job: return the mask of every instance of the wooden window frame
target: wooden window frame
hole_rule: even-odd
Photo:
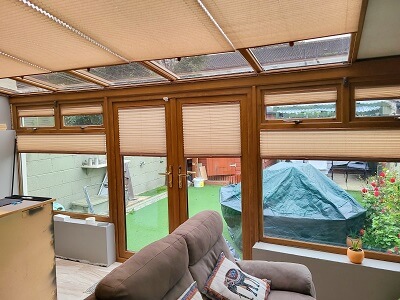
[[[333,81],[329,82],[310,82],[302,84],[295,84],[266,87],[259,87],[259,96],[261,99],[259,118],[261,122],[259,126],[263,129],[283,129],[296,130],[302,128],[312,128],[337,127],[343,123],[344,118],[343,113],[343,109],[342,86],[341,81]],[[329,90],[334,90],[335,88],[337,92],[336,107],[336,118],[299,118],[300,122],[301,123],[289,122],[282,119],[274,119],[270,120],[266,119],[265,114],[267,107],[264,102],[264,98],[266,94],[293,93],[299,92],[316,91],[314,92]],[[283,103],[277,105],[292,105],[289,103]],[[303,103],[295,103],[299,105]]]
[[[395,85],[400,85],[400,80],[373,80],[375,81],[355,82],[350,84],[350,100],[349,98],[350,105],[349,109],[350,113],[350,125],[353,127],[381,127],[396,128],[400,128],[400,120],[393,117],[388,116],[368,117],[356,117],[356,105],[355,92],[356,88],[363,87],[379,87]],[[385,100],[385,98],[383,97],[375,100]]]
[[[49,132],[53,132],[58,129],[57,128],[58,121],[57,120],[57,107],[55,107],[54,103],[50,102],[46,102],[42,103],[39,103],[34,105],[30,104],[26,105],[20,105],[13,107],[13,123],[16,124],[16,128],[17,132],[32,132],[36,131],[45,132],[51,131]],[[48,108],[54,109],[54,115],[53,113],[54,121],[54,126],[44,127],[25,127],[21,125],[21,118],[19,115],[19,110],[28,109],[50,109]]]
[[[90,102],[82,102],[74,103],[66,102],[62,102],[58,105],[59,109],[60,129],[63,130],[71,130],[78,129],[81,133],[84,129],[86,133],[87,129],[104,129],[105,127],[104,106],[103,101],[92,101]],[[80,125],[72,126],[66,126],[64,123],[64,117],[67,116],[71,116],[69,115],[63,115],[62,112],[62,107],[77,107],[80,105],[84,106],[88,105],[92,105],[90,104],[100,104],[102,108],[102,113],[101,113],[103,120],[103,124],[101,125],[86,125],[78,126]],[[97,114],[76,114],[76,116],[81,115],[99,115]]]

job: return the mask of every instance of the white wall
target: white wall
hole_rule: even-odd
[[[400,264],[369,259],[365,259],[362,265],[358,265],[350,263],[346,255],[336,254],[284,246],[263,243],[259,242],[254,245],[253,250],[253,260],[283,261],[304,264],[310,269],[317,292],[317,299],[326,300],[349,299],[382,300],[396,300],[400,298]]]

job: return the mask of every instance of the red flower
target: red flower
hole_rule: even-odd
[[[374,191],[378,191],[379,189],[380,188],[376,187],[375,186]]]
[[[368,192],[368,189],[364,188],[360,191],[365,194],[366,193]]]
[[[373,181],[372,183],[371,181],[371,186],[374,187],[378,186],[375,184],[377,183]]]
[[[393,253],[390,249],[386,251],[388,252],[386,253],[392,254]]]
[[[382,177],[386,177],[386,174],[384,172],[380,172],[379,176]]]
[[[391,179],[390,177],[390,182],[393,183],[397,180],[393,177]]]
[[[384,209],[382,209],[381,212],[384,213],[387,211]]]
[[[385,181],[384,180],[380,180],[380,185],[385,185]]]
[[[374,194],[375,197],[377,197],[381,194],[380,193],[379,191],[375,191]]]
[[[365,232],[365,230],[364,229],[360,229],[360,235],[363,236]]]

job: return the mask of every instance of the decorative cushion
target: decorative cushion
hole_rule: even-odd
[[[177,300],[191,300],[189,299],[196,300],[202,300],[202,297],[197,287],[197,283],[195,282],[193,282],[188,288]]]
[[[223,252],[222,252],[219,257],[217,262],[211,274],[207,279],[204,291],[209,298],[217,300],[242,300],[247,299],[262,300],[266,300],[270,291],[271,280],[256,278],[244,272],[234,263],[226,258]]]

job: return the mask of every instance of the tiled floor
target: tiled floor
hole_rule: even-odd
[[[102,267],[56,258],[57,294],[57,300],[77,300],[84,299],[89,296],[90,293],[85,293],[87,290],[99,281],[112,270],[116,267],[120,265],[120,263],[115,263],[108,267]]]

